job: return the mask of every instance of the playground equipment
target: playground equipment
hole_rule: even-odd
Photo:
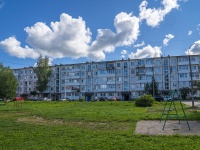
[[[163,108],[162,114],[160,120],[160,124],[164,115],[165,117],[166,115],[162,130],[164,130],[166,122],[168,119],[173,118],[178,119],[180,125],[180,119],[184,119],[187,123],[189,129],[190,131],[190,127],[185,113],[180,97],[180,96],[177,90],[176,89],[169,93],[169,96],[171,96],[171,99],[166,101],[164,106],[164,110]],[[179,116],[178,113],[177,109],[176,104],[174,101],[174,97],[177,95],[178,96],[178,100],[180,104],[182,112],[183,112],[183,116]],[[171,110],[174,109],[173,111]],[[168,106],[168,110],[167,108]]]

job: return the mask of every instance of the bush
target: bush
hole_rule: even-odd
[[[150,95],[144,95],[136,99],[135,104],[135,106],[140,107],[149,107],[153,105],[154,98]]]

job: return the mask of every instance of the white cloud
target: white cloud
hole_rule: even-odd
[[[124,55],[121,56],[122,59],[126,59],[126,56]]]
[[[140,47],[145,45],[145,42],[143,40],[142,43],[138,44],[136,44],[132,47]]]
[[[114,51],[116,47],[123,46],[129,46],[134,43],[137,39],[139,35],[139,19],[131,14],[128,14],[123,12],[116,15],[114,22],[114,25],[116,29],[116,33],[115,33],[108,29],[100,29],[98,30],[98,34],[96,40],[92,42],[92,44],[90,48],[90,53],[89,57],[92,59],[97,60],[101,60],[99,59],[105,58],[105,52],[112,52]]]
[[[164,8],[149,8],[147,9],[148,2],[145,0],[140,4],[139,8],[140,12],[139,16],[141,21],[145,19],[147,24],[148,25],[154,27],[158,26],[160,23],[160,22],[164,20],[165,15],[167,15],[171,10],[176,8],[177,10],[179,6],[177,2],[179,0],[163,0],[162,2],[162,6],[163,4]]]
[[[162,53],[161,48],[162,47],[156,47],[158,46],[152,47],[149,45],[147,45],[147,46],[141,49],[137,49],[137,52],[133,53],[132,51],[129,55],[128,54],[129,58],[134,59],[145,58],[149,57],[147,58],[151,57],[149,58],[154,57],[160,57]]]
[[[173,38],[174,38],[174,35],[170,34],[166,34],[168,35],[165,35],[165,39],[163,41],[163,45],[166,46],[167,46],[169,41]]]
[[[121,53],[122,55],[126,55],[127,54],[127,50],[122,50]]]
[[[192,31],[190,31],[192,30],[188,31],[188,35],[192,35]]]
[[[186,51],[185,52],[186,55],[189,55],[187,54],[192,55],[199,55],[200,53],[200,40],[199,40],[195,42],[194,43],[194,44],[190,46],[190,48]]]
[[[95,41],[91,42],[91,34],[90,29],[86,27],[85,21],[81,18],[73,18],[67,14],[63,13],[60,17],[60,22],[51,22],[50,27],[42,22],[38,22],[31,26],[24,29],[28,36],[27,37],[26,41],[32,48],[32,49],[27,46],[24,48],[21,47],[19,41],[12,37],[8,38],[9,40],[2,41],[3,47],[7,52],[14,56],[26,58],[25,57],[35,58],[40,54],[47,57],[56,58],[70,57],[73,58],[87,57],[91,60],[99,61],[105,59],[105,53],[114,52],[115,48],[121,46],[129,46],[133,44],[137,39],[139,35],[139,19],[131,14],[123,13],[117,14],[114,20],[114,25],[116,29],[116,33],[108,29],[98,29],[97,37]],[[15,43],[12,42],[13,46],[10,44],[6,46],[7,41],[11,42],[11,38]],[[17,48],[15,47],[16,43],[18,48],[13,51],[13,47]],[[34,53],[36,55],[30,55],[30,52]]]
[[[88,44],[90,43],[91,37],[91,33],[88,27],[87,29],[84,21],[80,17],[77,19],[73,18],[67,14],[62,13],[60,17],[60,21],[58,22],[51,22],[51,28],[49,27],[45,24],[41,22],[36,23],[34,26],[30,27],[26,27],[25,30],[26,31],[28,35],[27,40],[28,44],[29,44],[41,54],[45,56],[48,56],[54,58],[71,57],[73,58],[86,57],[88,53]]]
[[[35,51],[27,46],[24,47],[26,48],[24,48],[20,46],[22,44],[18,41],[17,41],[15,37],[8,37],[10,38],[6,39],[5,40],[0,42],[0,47],[1,47],[8,53],[12,56],[15,56],[19,58],[31,58],[35,59],[39,57],[39,54]]]

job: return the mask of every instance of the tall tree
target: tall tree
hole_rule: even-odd
[[[5,104],[7,103],[7,99],[10,98],[12,98],[16,96],[16,92],[18,84],[18,80],[14,77],[14,73],[13,70],[8,67],[4,67],[1,63],[0,66],[0,84],[1,82],[0,87],[0,97],[4,99]]]
[[[36,74],[38,79],[36,84],[36,88],[39,92],[43,94],[43,92],[47,89],[48,81],[49,83],[49,78],[52,72],[52,68],[51,70],[49,63],[49,59],[48,57],[44,57],[40,55],[39,59],[38,57],[37,65],[34,69],[34,71]]]
[[[182,99],[184,99],[185,100],[187,96],[190,92],[190,88],[188,87],[183,87],[179,89],[180,91],[180,92]]]
[[[158,95],[158,89],[157,82],[155,80],[154,75],[152,78],[152,82],[151,83],[147,83],[145,86],[145,93],[147,94],[151,94],[153,96]]]

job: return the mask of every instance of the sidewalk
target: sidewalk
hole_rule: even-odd
[[[186,101],[182,101],[182,103],[188,105],[188,106],[192,106],[192,100],[188,100]],[[194,105],[195,107],[199,107],[200,109],[200,101],[195,100],[194,103]]]

